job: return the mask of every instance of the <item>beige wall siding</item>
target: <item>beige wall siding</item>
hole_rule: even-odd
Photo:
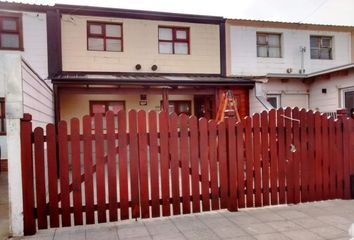
[[[339,108],[344,107],[343,99],[343,90],[354,87],[354,70],[350,70],[348,75],[343,76],[337,75],[339,76],[332,76],[328,79],[317,79],[311,84],[310,89],[310,105],[311,109],[318,110],[322,112],[335,112]],[[322,93],[323,88],[327,89],[327,93]]]
[[[61,120],[71,121],[69,119],[76,117],[80,119],[85,115],[90,114],[89,103],[90,100],[118,101],[120,100],[125,101],[125,107],[127,111],[132,109],[139,110],[144,110],[147,112],[153,110],[160,111],[160,103],[162,99],[162,95],[147,95],[147,100],[148,104],[144,106],[139,105],[140,94],[132,95],[115,95],[93,94],[69,94],[61,94],[60,105],[61,110],[60,115]],[[192,113],[194,112],[193,95],[170,95],[168,100],[190,100],[192,104]]]
[[[111,18],[67,15],[62,15],[62,49],[63,71],[98,71],[121,72],[135,72],[135,64],[142,64],[141,72],[151,72],[151,66],[155,64],[159,67],[156,72],[169,73],[205,73],[216,74],[220,73],[220,56],[219,25],[199,24],[173,22],[145,20]],[[87,21],[94,21],[117,22],[123,24],[123,52],[87,51]],[[190,27],[190,55],[180,55],[158,54],[158,26],[173,26]]]

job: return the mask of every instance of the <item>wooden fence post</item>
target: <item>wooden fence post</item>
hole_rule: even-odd
[[[36,233],[36,229],[34,213],[34,184],[33,167],[32,144],[32,122],[31,124],[32,116],[29,114],[25,114],[21,120],[20,132],[21,136],[21,162],[23,198],[23,204],[24,226],[24,235],[32,235]]]

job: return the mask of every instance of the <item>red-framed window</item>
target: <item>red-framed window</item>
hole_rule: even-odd
[[[186,55],[190,54],[190,33],[189,28],[181,27],[175,27],[159,26],[158,30],[159,52],[161,54],[179,54]]]
[[[88,21],[87,24],[87,50],[94,51],[101,51],[122,52],[123,50],[123,27],[121,23],[94,22]]]
[[[116,116],[120,110],[125,110],[125,101],[89,101],[90,109],[90,115],[93,115],[97,113],[100,113],[104,115],[107,111],[113,111]]]
[[[5,98],[0,98],[0,135],[5,135],[6,133],[6,129],[5,112]]]
[[[22,15],[17,13],[5,13],[0,11],[0,49],[5,50],[23,50],[23,42],[22,21]]]

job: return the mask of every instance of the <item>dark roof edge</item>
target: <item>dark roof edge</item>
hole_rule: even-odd
[[[54,7],[47,5],[45,5],[28,4],[22,3],[10,2],[6,2],[0,1],[0,9],[7,10],[19,11],[36,12],[46,12]]]
[[[127,18],[140,19],[153,20],[174,21],[183,22],[215,24],[219,24],[225,22],[226,20],[225,18],[218,16],[197,15],[191,14],[185,14],[165,12],[150,11],[140,10],[136,10],[113,8],[100,7],[88,6],[70,5],[64,4],[55,4],[54,8],[58,9],[62,13],[66,14],[81,15],[99,16],[108,17],[116,17]]]

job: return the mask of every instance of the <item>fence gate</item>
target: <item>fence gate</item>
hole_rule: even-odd
[[[99,223],[122,220],[130,218],[146,218],[184,214],[228,208],[231,212],[243,208],[341,198],[346,199],[350,198],[350,175],[354,173],[352,137],[354,120],[350,119],[333,120],[316,112],[288,108],[265,112],[248,117],[236,124],[234,118],[218,124],[214,121],[202,118],[198,120],[195,116],[178,115],[152,111],[147,114],[143,111],[121,111],[116,115],[108,111],[106,115],[84,116],[81,121],[75,118],[68,123],[62,120],[57,127],[49,123],[45,129],[37,128],[32,131],[31,116],[26,114],[21,123],[21,140],[24,218],[25,235],[34,234],[37,229]]]

